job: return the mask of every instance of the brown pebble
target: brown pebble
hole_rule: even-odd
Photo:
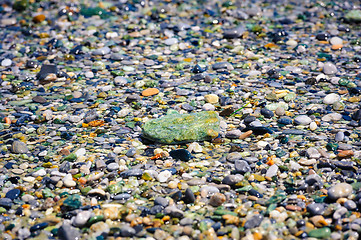
[[[41,14],[38,15],[34,17],[33,18],[33,22],[36,23],[40,23],[46,19],[45,15]]]
[[[344,151],[340,151],[337,155],[337,157],[341,158],[345,158],[350,157],[354,155],[354,152],[351,150],[342,150]]]
[[[67,149],[64,148],[60,150],[60,154],[61,154],[66,156],[70,154],[70,151]]]
[[[239,139],[244,139],[250,136],[253,132],[254,131],[250,130],[246,132],[241,134],[239,137]]]
[[[294,205],[287,205],[285,208],[290,211],[302,211],[302,208],[298,206]]]
[[[226,108],[222,111],[221,111],[219,115],[224,117],[228,117],[229,116],[234,112],[234,108],[231,106]]]
[[[44,97],[40,96],[36,96],[32,98],[32,101],[36,103],[41,103],[42,104],[47,102],[47,101]]]
[[[224,194],[220,193],[217,193],[213,195],[210,199],[209,204],[214,207],[217,207],[222,205],[226,200],[226,198]]]
[[[142,92],[142,96],[151,96],[155,95],[159,93],[159,90],[156,88],[149,88],[147,89],[146,89]]]
[[[320,227],[327,226],[328,224],[325,220],[323,216],[321,215],[318,215],[311,217],[310,220],[316,227]]]

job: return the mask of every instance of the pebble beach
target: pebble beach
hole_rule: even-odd
[[[235,239],[251,240],[312,239],[361,239],[361,12],[360,1],[269,0],[171,1],[126,0],[116,1],[2,0],[0,7],[0,239],[25,239],[98,240],[109,239],[178,240]]]

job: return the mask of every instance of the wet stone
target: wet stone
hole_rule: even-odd
[[[347,197],[352,193],[352,189],[353,190],[351,185],[346,183],[340,183],[338,184],[337,184],[328,189],[328,197],[332,200],[336,200],[342,197]]]
[[[235,163],[235,172],[237,173],[244,174],[248,172],[251,172],[251,168],[248,163],[249,162],[247,162],[243,160],[236,160]]]
[[[20,196],[20,192],[21,193],[19,189],[13,189],[9,191],[8,191],[5,196],[5,198],[8,198],[12,200],[16,199]]]
[[[37,78],[40,80],[45,80],[48,75],[51,74],[56,74],[58,70],[57,71],[57,66],[55,65],[44,64],[41,68],[39,73],[37,74]]]
[[[29,151],[27,145],[24,143],[20,141],[15,141],[12,143],[11,150],[14,153],[27,153]]]
[[[209,140],[218,136],[219,128],[219,118],[216,112],[207,111],[209,112],[202,112],[191,114],[169,114],[159,119],[147,121],[143,127],[143,132],[145,137],[155,141],[166,143],[175,143],[192,141],[196,141]]]

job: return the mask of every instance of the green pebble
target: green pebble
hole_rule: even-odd
[[[63,158],[62,161],[62,162],[66,161],[71,162],[75,161],[77,158],[76,154],[74,153],[70,153],[70,154]]]
[[[80,195],[76,194],[75,195],[71,195],[65,199],[63,204],[64,206],[69,208],[72,209],[76,209],[80,208],[81,204],[82,206],[81,202]]]
[[[288,93],[284,98],[285,101],[288,102],[295,100],[297,95],[295,93],[291,92],[292,93]]]
[[[102,221],[104,221],[104,216],[102,215],[99,215],[92,217],[88,220],[87,225],[90,226],[95,223]]]
[[[43,189],[42,193],[45,199],[46,198],[50,198],[48,197],[52,198],[55,197],[55,194],[53,193],[52,192],[49,188],[44,188],[46,189]]]
[[[145,137],[158,142],[170,144],[194,141],[212,140],[210,139],[217,137],[220,129],[220,119],[217,113],[213,111],[204,111],[206,112],[201,112],[189,114],[167,114],[167,115],[157,119],[147,121],[143,127],[144,138]]]
[[[0,207],[0,214],[6,213],[6,209],[2,207]]]
[[[328,239],[330,237],[331,233],[331,232],[330,228],[324,227],[325,228],[315,229],[310,231],[308,235],[310,236],[308,237],[312,237],[322,239]]]
[[[230,215],[237,216],[237,213],[231,211],[223,210],[215,210],[214,213],[214,215],[219,215],[221,216],[226,215]]]
[[[122,190],[123,192],[123,183],[121,182],[117,182],[117,183],[110,185],[107,187],[107,191],[111,194],[117,194],[121,192]]]

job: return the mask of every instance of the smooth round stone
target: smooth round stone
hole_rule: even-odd
[[[170,201],[166,198],[162,197],[157,197],[154,201],[154,205],[159,205],[164,207],[164,208],[168,206],[169,202]]]
[[[20,153],[18,154],[27,153],[29,151],[27,145],[23,142],[17,140],[13,142],[11,147],[11,151],[14,153]]]
[[[151,96],[155,95],[159,93],[159,90],[156,88],[149,88],[142,91],[142,96],[148,97],[146,96]]]
[[[236,160],[235,163],[235,172],[237,173],[244,174],[248,172],[251,172],[251,168],[249,164],[244,160]]]
[[[283,116],[285,113],[285,109],[281,107],[277,107],[275,111],[275,114],[279,116]]]
[[[334,64],[330,62],[326,62],[325,64],[324,62],[323,68],[323,72],[328,75],[334,74],[338,72],[337,68]]]
[[[313,121],[313,122],[310,123],[310,127],[309,125],[311,131],[313,131],[317,129],[318,128],[317,123]]]
[[[94,73],[92,71],[88,71],[85,73],[85,77],[88,78],[93,78],[94,77]]]
[[[337,184],[328,189],[328,197],[332,200],[336,200],[343,197],[346,198],[351,194],[353,190],[351,185],[347,183],[341,183]]]
[[[277,175],[277,173],[279,168],[275,163],[274,165],[270,166],[267,171],[266,174],[266,176],[271,178]]]
[[[214,111],[215,110],[215,106],[214,105],[210,103],[207,103],[202,106],[202,110],[207,111]]]
[[[166,39],[164,43],[169,46],[174,45],[172,44],[177,44],[178,43],[178,39],[176,38],[170,38]]]
[[[64,223],[58,230],[58,235],[59,239],[66,240],[73,240],[80,239],[80,233],[79,229],[76,228],[71,226],[70,224],[66,223]]]
[[[329,41],[331,45],[342,45],[343,44],[343,40],[339,37],[332,37]]]
[[[317,149],[312,147],[310,149],[309,147],[306,151],[306,153],[309,158],[313,158],[317,159],[321,157],[321,155]]]
[[[226,196],[224,194],[220,193],[215,193],[215,194],[211,196],[209,203],[211,206],[216,207],[221,206],[226,200]]]
[[[338,121],[342,119],[342,114],[338,113],[329,113],[331,114],[327,114],[322,117],[322,121],[330,122],[333,121]]]
[[[254,215],[248,219],[244,225],[245,230],[246,229],[250,229],[258,227],[261,223],[263,219],[263,215],[259,214],[255,214],[257,215]]]
[[[313,216],[318,215],[322,215],[325,210],[325,208],[323,204],[319,203],[312,203],[306,206],[308,207],[306,208],[309,213]]]
[[[30,232],[34,232],[45,228],[50,224],[46,222],[44,222],[37,224],[33,225],[30,229]]]
[[[119,165],[116,163],[114,162],[107,165],[108,172],[109,171],[114,171],[119,169]]]
[[[1,66],[6,67],[7,67],[11,66],[12,62],[12,60],[10,59],[5,59],[1,61]]]
[[[344,133],[342,132],[337,132],[335,136],[335,141],[343,141],[345,137]]]
[[[352,200],[348,200],[344,203],[344,207],[351,211],[356,209],[357,207],[356,203]]]
[[[85,225],[88,221],[92,215],[92,212],[88,211],[82,211],[80,212],[79,212],[73,220],[72,224],[77,227],[81,227]]]
[[[242,159],[242,154],[239,152],[232,152],[228,154],[226,158],[228,160],[226,161],[232,162],[236,162],[234,161]]]
[[[167,182],[168,180],[172,175],[172,173],[170,171],[166,170],[161,172],[160,172],[157,177],[157,180],[160,182]]]
[[[5,196],[5,197],[10,199],[13,200],[19,197],[19,196],[21,192],[19,189],[13,189],[9,191],[8,191]]]
[[[241,37],[244,32],[245,32],[245,28],[241,26],[238,26],[240,27],[229,29],[227,29],[223,31],[223,37],[227,39],[230,39],[237,38]]]
[[[297,125],[309,125],[312,121],[312,119],[306,115],[301,115],[297,116],[294,120],[294,123]]]
[[[222,183],[227,185],[232,186],[243,180],[243,176],[241,175],[227,175],[222,181]]]
[[[260,113],[266,118],[272,118],[274,115],[275,114],[271,111],[265,108],[264,108],[262,109],[261,109]]]
[[[293,123],[292,119],[290,117],[284,116],[286,117],[281,117],[277,122],[280,124],[284,125],[288,125]]]
[[[236,130],[232,130],[227,132],[226,133],[225,137],[228,138],[233,139],[237,139],[241,136],[242,132],[242,131],[238,129],[234,129]]]
[[[111,51],[112,50],[108,47],[104,47],[97,49],[91,53],[94,55],[105,55],[110,53]]]
[[[127,193],[120,193],[122,194],[117,194],[119,195],[114,196],[114,200],[127,200],[132,197],[131,196],[131,195]]]
[[[128,81],[125,77],[119,76],[118,76],[114,78],[114,84],[118,86],[123,86],[127,84],[128,82]]]
[[[12,199],[8,198],[0,198],[0,206],[8,209],[9,207],[10,209],[13,204]]]
[[[338,94],[334,93],[332,93],[327,95],[326,95],[323,100],[323,103],[328,104],[330,105],[336,103],[334,102],[338,102],[342,99],[341,98]]]
[[[190,188],[187,188],[184,194],[185,198],[184,196],[184,202],[188,204],[190,203],[194,203],[195,201],[195,196],[193,192]]]
[[[41,103],[42,104],[47,102],[47,101],[44,97],[40,96],[36,96],[32,98],[33,102],[37,103]]]
[[[207,94],[209,95],[205,95],[204,98],[207,103],[209,103],[213,104],[218,103],[219,99],[219,97],[217,95],[213,94]]]
[[[184,149],[175,149],[177,150],[173,150],[169,152],[170,156],[175,159],[178,159],[182,161],[189,161],[192,157],[191,153],[188,150]]]

